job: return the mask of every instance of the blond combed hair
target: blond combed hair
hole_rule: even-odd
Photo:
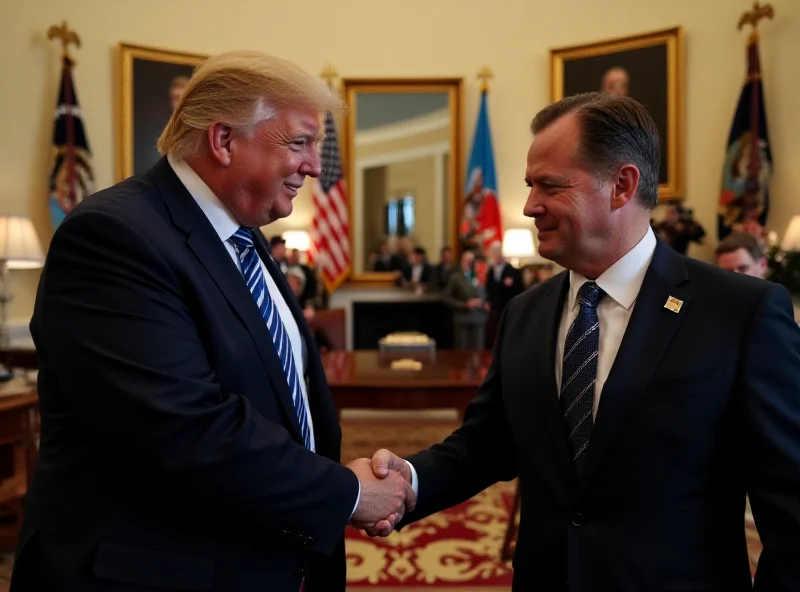
[[[248,134],[257,124],[274,117],[280,108],[303,108],[340,113],[344,111],[344,102],[325,83],[291,62],[256,51],[232,51],[209,58],[199,65],[192,75],[178,104],[157,143],[159,152],[181,159],[196,155],[207,132],[213,123],[221,121]]]

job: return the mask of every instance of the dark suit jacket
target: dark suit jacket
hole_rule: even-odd
[[[491,306],[492,312],[499,314],[514,297],[523,292],[522,276],[519,270],[514,267],[509,263],[505,263],[499,281],[495,280],[493,267],[489,268],[486,279],[486,289],[487,299]]]
[[[12,592],[172,590],[226,592],[297,591],[304,573],[308,573],[308,590],[344,590],[343,533],[356,499],[359,484],[354,474],[339,463],[341,432],[314,340],[287,285],[270,258],[263,237],[256,231],[257,249],[297,320],[308,352],[308,391],[318,454],[305,449],[289,392],[270,334],[241,275],[212,226],[163,158],[152,170],[85,199],[56,230],[39,285],[31,327],[39,358],[39,388],[42,422],[40,458],[28,497],[11,588]]]
[[[789,294],[782,286],[721,270],[680,255],[659,241],[603,393],[589,446],[586,473],[580,480],[573,469],[562,422],[555,379],[555,341],[569,284],[568,273],[561,274],[513,299],[503,314],[492,364],[483,386],[465,414],[464,425],[441,444],[408,458],[419,474],[418,508],[407,518],[414,520],[461,502],[495,482],[520,477],[522,497],[520,531],[516,550],[514,590],[589,592],[742,592],[751,588],[743,519],[746,491],[764,544],[754,589],[785,592],[800,590],[800,330],[794,320]],[[670,295],[684,302],[678,314],[663,307]]]
[[[486,312],[482,307],[471,309],[467,307],[466,303],[469,299],[482,297],[481,291],[466,279],[463,272],[460,268],[451,273],[444,289],[441,293],[444,303],[453,310],[453,321],[457,323],[468,324],[481,324],[486,322]]]
[[[420,283],[428,285],[432,283],[433,279],[433,267],[425,261],[422,266],[422,271],[420,275]],[[412,281],[413,264],[408,263],[404,266],[403,273],[403,280],[408,283]]]

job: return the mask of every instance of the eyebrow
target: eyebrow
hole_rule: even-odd
[[[545,175],[532,176],[525,176],[525,183],[530,186],[536,183],[544,185],[563,187],[568,186],[570,181],[565,177],[561,177],[544,174]]]

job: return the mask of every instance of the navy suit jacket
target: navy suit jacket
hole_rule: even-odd
[[[682,256],[659,240],[601,398],[589,446],[585,474],[579,479],[572,465],[560,411],[555,376],[556,338],[570,279],[565,272],[511,300],[501,319],[492,365],[482,387],[466,413],[463,426],[442,443],[410,457],[419,477],[418,507],[406,520],[415,520],[462,501],[497,481],[519,477],[521,486],[521,520],[515,556],[514,590],[589,592],[742,592],[752,588],[744,530],[745,493],[749,492],[753,514],[764,545],[753,589],[766,592],[800,591],[800,334],[787,291],[781,285],[734,274]],[[676,313],[664,306],[670,296],[683,301]]]
[[[358,495],[356,475],[339,463],[341,431],[314,340],[288,285],[270,258],[261,232],[254,232],[259,253],[293,313],[306,344],[308,392],[316,439],[316,454],[304,447],[288,386],[268,330],[241,275],[212,226],[163,158],[151,171],[91,196],[75,208],[55,233],[39,285],[31,327],[39,358],[39,390],[42,424],[40,458],[28,498],[11,588],[12,592],[172,590],[225,592],[296,591],[305,575],[307,590],[345,590],[343,534]]]

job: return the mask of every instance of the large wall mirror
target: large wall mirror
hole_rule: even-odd
[[[397,267],[414,247],[424,247],[431,262],[437,262],[441,248],[445,246],[456,248],[457,232],[457,205],[460,194],[462,168],[461,147],[461,78],[446,79],[345,79],[342,85],[348,105],[343,146],[350,201],[351,246],[352,252],[351,281],[391,283]]]

